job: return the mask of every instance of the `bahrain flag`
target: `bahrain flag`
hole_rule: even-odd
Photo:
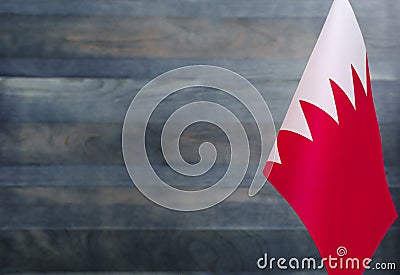
[[[297,213],[310,233],[322,257],[337,259],[336,265],[324,261],[328,274],[361,274],[364,269],[363,260],[371,257],[388,229],[397,217],[384,172],[381,139],[373,102],[367,55],[364,41],[355,16],[348,0],[335,0],[293,98],[264,171],[266,177]],[[355,259],[359,261],[359,268]]]

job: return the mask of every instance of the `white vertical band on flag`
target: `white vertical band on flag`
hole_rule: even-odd
[[[333,95],[330,84],[329,79],[335,81],[345,92],[354,106],[355,105],[351,67],[352,64],[360,77],[360,79],[366,91],[366,50],[361,31],[354,13],[348,0],[335,0],[327,17],[326,21],[300,81],[280,130],[286,130],[294,132],[312,140],[311,133],[300,105],[299,100],[306,101],[322,109],[336,121],[338,121],[337,113]],[[280,163],[279,149],[275,143],[269,157],[269,161]]]

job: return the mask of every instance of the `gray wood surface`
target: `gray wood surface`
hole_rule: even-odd
[[[291,0],[267,1],[259,0],[246,1],[234,0],[222,0],[218,1],[206,0],[196,1],[174,0],[162,1],[164,0],[154,0],[150,1],[142,0],[27,0],[4,0],[0,2],[0,14],[33,15],[81,15],[104,16],[160,16],[197,17],[202,16],[223,18],[228,17],[287,17],[291,18],[306,17],[317,17],[326,16],[332,1],[310,0],[305,1]],[[381,17],[386,14],[399,12],[400,6],[396,0],[383,0],[379,1],[371,0],[351,0],[351,4],[359,17]]]
[[[0,83],[0,121],[2,121],[0,136],[2,144],[0,150],[2,157],[1,164],[122,164],[121,140],[122,122],[131,101],[141,87],[146,84],[145,80],[122,79],[52,78],[1,78]],[[394,167],[399,161],[399,125],[400,105],[399,81],[382,81],[374,80],[373,84],[375,104],[380,125],[386,164]],[[168,116],[174,110],[191,101],[195,93],[197,99],[211,100],[219,102],[237,114],[244,125],[252,125],[252,119],[243,107],[237,102],[223,96],[223,93],[197,88],[173,95],[160,106],[158,115],[149,124],[150,146],[149,150],[155,152],[160,150],[159,141],[156,137]],[[268,103],[278,128],[283,119],[298,81],[289,80],[272,81],[255,74],[253,82]],[[187,157],[192,160],[197,158],[197,151],[193,151],[193,141],[210,138],[222,147],[222,154],[226,154],[225,139],[215,138],[216,132],[204,127],[205,135],[198,132],[183,134],[183,151],[189,152]],[[254,138],[259,137],[254,127],[249,130],[249,137]],[[159,157],[155,162],[164,163]]]
[[[90,124],[48,123],[22,123],[16,124],[9,123],[1,125],[0,140],[1,144],[0,151],[2,157],[0,163],[4,165],[9,164],[19,164],[23,165],[36,164],[122,164],[122,145],[121,141],[122,123],[94,123]],[[226,141],[224,136],[215,131],[208,131],[201,135],[195,131],[185,131],[181,137],[181,150],[189,160],[194,161],[198,158],[197,149],[201,142],[208,141],[213,142],[224,158],[223,162],[229,161],[229,145]],[[399,123],[389,123],[380,125],[385,160],[385,164],[389,166],[396,166],[399,162]],[[156,165],[165,163],[159,154],[161,150],[159,138],[163,124],[156,123],[148,126],[148,154],[154,156],[153,160]],[[255,142],[254,146],[258,146],[256,142],[259,137],[258,131],[252,131],[248,133],[249,140]],[[258,147],[251,146],[251,151],[256,153]],[[251,125],[243,125],[246,127]]]
[[[271,19],[255,18],[221,19],[217,20],[206,18],[116,17],[65,16],[61,17],[47,16],[3,15],[0,19],[0,57],[28,58],[179,58],[210,59],[214,58],[225,59],[287,59],[308,58],[314,46],[325,18],[275,18]],[[396,18],[389,24],[382,20],[375,20],[373,24],[367,24],[371,19],[359,18],[360,24],[365,25],[363,29],[369,56],[373,58],[382,56],[395,57],[400,53],[400,39],[397,34],[399,25]]]
[[[0,231],[0,249],[9,251],[0,260],[0,271],[5,273],[21,271],[52,272],[68,271],[72,272],[106,271],[135,272],[174,272],[178,273],[197,272],[201,274],[208,273],[230,273],[253,274],[257,271],[256,260],[266,253],[270,256],[291,258],[296,257],[300,258],[311,257],[319,258],[316,248],[307,232],[302,230],[177,230],[171,231],[149,230],[105,230],[81,230],[65,231],[41,230]],[[400,240],[397,231],[389,231],[375,253],[373,262],[388,262],[388,258],[398,265],[398,260],[393,257]],[[263,270],[269,274],[327,274],[310,271],[295,271]],[[373,270],[364,274],[382,274],[397,275],[396,271],[386,271],[382,273]]]
[[[76,59],[54,59],[48,58],[44,59],[36,58],[1,58],[0,67],[0,75],[5,76],[28,77],[76,77],[80,78],[84,77],[91,78],[132,78],[138,80],[143,79],[148,80],[168,71],[182,66],[197,65],[201,64],[218,66],[226,68],[236,72],[251,80],[255,78],[262,77],[269,80],[299,80],[307,62],[307,58],[291,60],[286,59],[276,60],[264,60],[260,58],[248,60],[238,59],[194,59],[186,58],[174,59],[170,58],[156,59],[137,58],[121,59],[104,59],[99,58],[93,59],[82,58]],[[394,56],[370,57],[371,78],[375,80],[399,80],[400,72],[398,65],[400,62],[399,54]]]
[[[192,213],[188,212],[184,213],[163,208],[151,202],[132,186],[108,187],[97,187],[93,185],[89,187],[77,186],[53,187],[1,187],[0,230],[33,229],[52,229],[57,230],[109,228],[114,229],[144,229],[163,230],[186,229],[254,229],[261,228],[278,230],[292,228],[303,229],[303,225],[293,211],[271,186],[267,186],[254,200],[248,197],[248,188],[240,188],[227,200],[219,205],[206,210]]]
[[[316,249],[307,233],[303,231],[279,231],[259,230],[255,231],[237,230],[227,230],[213,231],[201,230],[191,231],[183,230],[170,231],[148,230],[104,230],[46,231],[30,230],[26,231],[0,231],[1,244],[0,249],[5,248],[10,252],[3,257],[0,271],[99,271],[103,270],[128,271],[199,272],[203,271],[214,272],[253,272],[257,270],[256,263],[257,259],[265,253],[274,251],[275,255],[312,256],[317,257]],[[383,249],[390,246],[389,242],[396,239],[389,235],[383,245]],[[288,243],[297,245],[286,245],[279,242],[283,235],[287,236]],[[7,248],[7,244],[13,244],[12,249]],[[29,242],[30,250],[25,248]],[[21,262],[25,263],[22,267]]]
[[[163,230],[186,229],[205,229],[209,230],[224,229],[272,229],[276,230],[291,229],[304,229],[302,223],[288,204],[270,184],[266,184],[264,188],[253,198],[248,197],[248,187],[240,187],[226,200],[220,204],[205,210],[194,212],[183,212],[168,210],[153,203],[143,196],[137,189],[132,186],[103,187],[93,184],[89,186],[16,186],[0,187],[0,230],[33,229],[52,229],[57,230],[110,228],[115,229],[146,229]],[[400,187],[390,187],[390,191],[398,210],[400,205]],[[400,221],[396,220],[390,230],[400,230]]]
[[[135,79],[65,78],[32,78],[2,77],[0,81],[0,120],[14,123],[41,122],[58,123],[62,122],[69,123],[77,122],[84,123],[121,123],[131,102],[140,89],[150,80]],[[253,71],[253,76],[248,79],[257,88],[268,104],[275,122],[281,124],[286,112],[299,80],[270,80],[267,75],[257,74]],[[375,106],[380,123],[388,123],[399,122],[400,112],[400,94],[399,90],[400,79],[391,81],[376,80],[372,82]],[[199,99],[219,102],[234,112],[242,114],[241,121],[245,122],[252,121],[250,116],[244,116],[245,111],[239,102],[232,100],[221,92],[205,88],[197,88],[195,89],[186,89],[182,92],[172,95],[160,106],[160,110],[167,113],[193,100],[194,96]],[[158,117],[161,121],[165,121],[167,115]],[[149,94],[149,99],[153,95]]]
[[[0,187],[65,187],[69,186],[74,187],[132,187],[133,184],[124,165],[60,165],[52,164],[51,166],[41,165],[14,165],[0,166],[0,172],[2,179],[0,183]],[[197,180],[196,178],[178,177],[168,166],[153,164],[153,168],[160,177],[167,181],[171,185],[175,186],[178,188],[187,187],[192,185],[203,188],[207,187],[215,183],[215,174],[220,174],[226,171],[226,165],[216,165],[213,169],[217,170],[214,175]],[[389,187],[400,187],[400,169],[396,166],[386,166],[385,169]],[[254,171],[250,170],[246,175],[240,187],[248,187],[253,175]]]
[[[243,75],[257,87],[267,101],[278,128],[283,118],[331,4],[330,0],[229,1],[195,0],[1,0],[0,5],[0,273],[27,272],[143,272],[245,272],[252,274],[257,271],[255,261],[267,251],[275,256],[318,256],[316,248],[298,217],[279,194],[268,183],[255,198],[249,199],[247,192],[256,164],[257,136],[249,116],[239,104],[219,95],[211,95],[211,99],[226,105],[238,115],[254,141],[250,168],[239,189],[226,201],[215,207],[195,213],[181,213],[164,209],[150,202],[134,188],[123,164],[121,145],[122,122],[130,102],[143,85],[160,74],[181,66],[203,64],[222,66]],[[400,35],[400,0],[351,0],[364,36],[369,56],[375,104],[382,135],[386,174],[395,205],[400,208]],[[196,146],[207,139],[213,141],[222,156],[212,171],[206,176],[190,180],[171,171],[162,158],[158,135],[168,113],[192,99],[192,93],[174,95],[167,100],[149,125],[148,151],[157,173],[172,186],[189,190],[208,187],[225,172],[229,150],[224,137],[211,128],[199,127],[183,134],[181,148],[185,159],[195,163],[198,159]],[[374,256],[375,261],[398,261],[400,224],[398,219],[391,228]],[[196,98],[209,99],[209,91],[196,89]],[[312,273],[307,271],[287,274],[326,274],[322,272]]]

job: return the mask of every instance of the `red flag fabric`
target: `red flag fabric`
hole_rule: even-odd
[[[385,175],[379,129],[373,102],[367,55],[361,32],[351,6],[347,0],[335,0],[330,11],[321,33],[295,94],[277,137],[277,141],[264,170],[265,175],[271,183],[295,210],[310,233],[320,253],[322,258],[337,257],[336,266],[325,260],[325,266],[329,274],[361,274],[364,269],[363,260],[371,257],[388,229],[397,217],[396,210],[391,197]]]

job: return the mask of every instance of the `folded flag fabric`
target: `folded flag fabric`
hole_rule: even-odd
[[[264,171],[265,176],[294,209],[310,233],[320,253],[322,258],[335,257],[342,262],[335,267],[325,262],[325,266],[329,274],[361,274],[364,270],[363,259],[371,258],[388,229],[398,216],[390,194],[384,171],[381,140],[373,101],[367,54],[363,38],[355,16],[348,0],[335,0],[293,98]],[[354,259],[359,261],[359,267]]]

